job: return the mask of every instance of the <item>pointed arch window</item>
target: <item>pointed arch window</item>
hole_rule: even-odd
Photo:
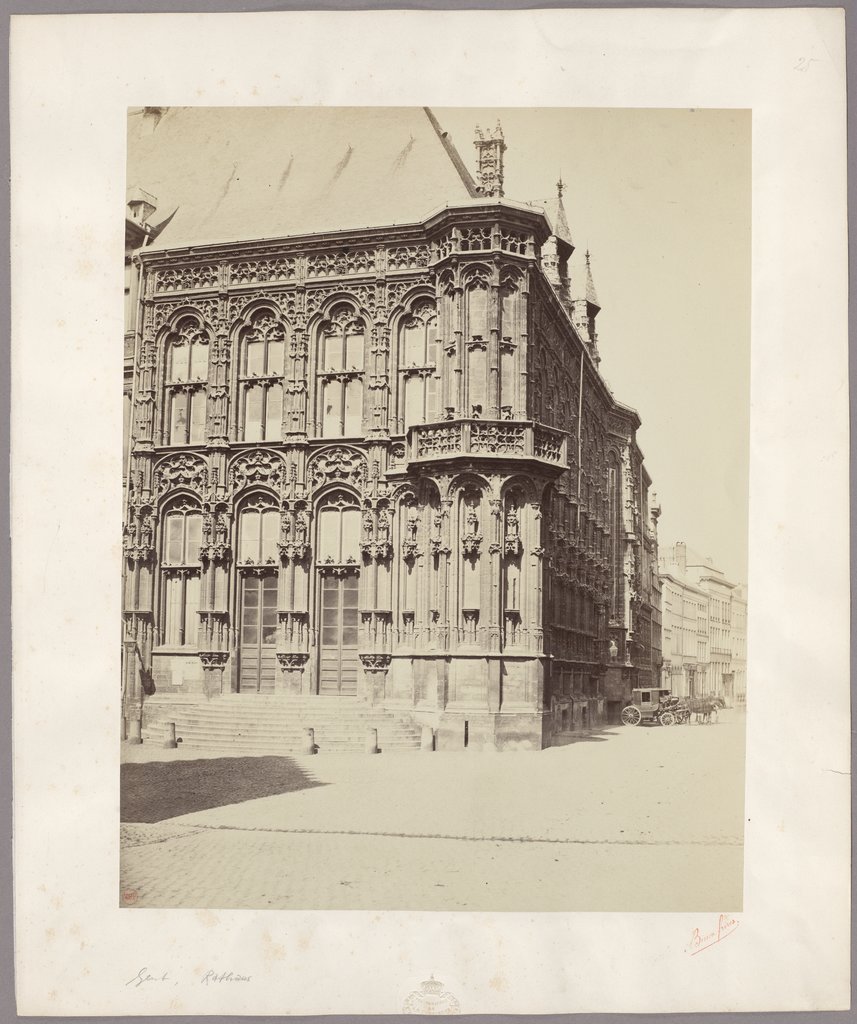
[[[483,418],[487,412],[487,394],[488,286],[483,274],[477,273],[468,284],[466,290],[467,334],[465,346],[466,360],[465,386],[466,390],[465,415],[475,418]]]
[[[501,418],[510,420],[519,406],[518,391],[518,353],[517,338],[519,330],[518,319],[518,311],[519,307],[517,285],[517,277],[505,275],[500,291],[500,308],[501,327],[500,350],[500,400]]]
[[[276,563],[278,551],[279,527],[279,513],[273,505],[272,500],[265,497],[259,497],[252,500],[242,508],[239,518],[238,564],[255,566]]]
[[[200,564],[199,559],[202,531],[202,514],[198,506],[189,501],[180,501],[170,506],[163,519],[161,561],[162,577],[162,595],[161,640],[167,646],[195,646],[197,641],[198,615],[200,596]]]
[[[241,436],[244,441],[268,441],[282,439],[283,381],[285,366],[285,330],[281,321],[266,310],[260,310],[253,314],[250,323],[241,334],[240,351],[239,384],[241,407]]]
[[[317,381],[318,427],[323,437],[356,437],[362,435],[362,422],[365,332],[364,322],[349,307],[339,307],[322,326],[319,336]]]
[[[206,387],[208,372],[209,338],[195,317],[186,317],[178,323],[175,330],[168,336],[166,348],[165,391],[166,420],[165,431],[167,443],[172,445],[203,444],[206,439]]]
[[[344,492],[335,492],[326,498],[319,510],[317,548],[319,562],[337,565],[358,564],[361,523],[361,514],[355,498]]]
[[[438,375],[437,371],[438,347],[438,320],[434,303],[424,302],[415,306],[410,316],[403,321],[399,330],[399,418],[403,432],[413,425],[432,421],[440,418],[438,406]]]

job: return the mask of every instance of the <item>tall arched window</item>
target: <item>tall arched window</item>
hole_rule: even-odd
[[[338,307],[322,326],[319,337],[318,356],[318,419],[322,437],[360,436],[363,431],[362,422],[365,325],[349,307]]]
[[[349,563],[357,564],[358,560],[360,535],[360,511],[356,503],[356,499],[344,492],[337,492],[328,496],[319,510],[317,548],[319,563],[330,563],[338,565]]]
[[[359,566],[361,514],[354,498],[346,492],[333,492],[326,497],[318,512],[317,531],[318,606],[319,640],[318,686],[320,694],[348,696],[356,694],[359,661],[357,653],[358,633]]]
[[[238,520],[238,559],[237,612],[240,641],[238,656],[238,692],[266,693],[274,691],[276,672],[275,653],[278,623],[278,564],[279,514],[270,497],[261,494],[242,505]]]
[[[282,438],[283,381],[285,361],[285,331],[280,321],[264,309],[254,314],[248,327],[241,334],[241,344],[239,384],[241,395],[242,421],[242,436],[244,441],[263,441],[278,440]]]
[[[467,323],[468,327],[465,346],[466,356],[466,398],[465,415],[470,417],[481,418],[487,414],[487,350],[488,328],[488,292],[487,283],[480,277],[475,277],[468,286],[466,292]]]
[[[161,564],[162,572],[162,597],[161,640],[168,646],[196,646],[200,595],[200,567],[199,556],[202,528],[202,514],[198,507],[188,500],[180,500],[169,508],[163,519]]]
[[[201,444],[205,442],[206,409],[206,384],[208,372],[208,336],[194,317],[186,317],[177,324],[175,331],[168,336],[166,349],[165,394],[166,417],[165,434],[169,444]]]
[[[242,565],[261,565],[275,561],[278,551],[277,545],[279,534],[279,513],[272,505],[270,499],[259,497],[244,506],[240,514],[239,523],[238,563]]]
[[[518,330],[517,316],[518,304],[517,279],[507,278],[500,290],[501,317],[500,364],[500,402],[501,418],[511,419],[519,405],[518,394],[517,342]]]
[[[400,372],[399,405],[402,430],[406,431],[410,426],[439,419],[437,377],[437,314],[433,302],[422,302],[415,306],[410,316],[401,323],[399,338],[399,366]]]

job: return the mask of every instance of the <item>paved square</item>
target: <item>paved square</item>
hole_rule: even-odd
[[[530,911],[735,911],[742,906],[744,716],[727,710],[714,725],[610,729],[537,753],[452,753],[326,756],[271,759],[270,771],[260,772],[260,759],[211,757],[192,752],[126,747],[126,759],[141,762],[158,758],[157,785],[163,786],[171,807],[177,802],[169,787],[169,769],[205,779],[206,760],[221,795],[214,805],[172,817],[122,825],[121,900],[136,907]],[[301,783],[271,790],[271,772]],[[226,803],[230,770],[242,801]],[[247,778],[254,773],[260,779],[257,798]]]

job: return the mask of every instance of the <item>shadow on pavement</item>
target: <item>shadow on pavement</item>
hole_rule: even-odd
[[[594,729],[587,731],[571,731],[555,734],[551,742],[552,747],[588,742],[603,742],[616,733],[619,727],[609,726],[599,729]]]
[[[274,795],[327,785],[311,779],[295,761],[287,757],[269,756],[239,758],[233,757],[174,762],[129,763],[121,765],[120,786],[120,818],[121,822],[152,823],[189,813]]]

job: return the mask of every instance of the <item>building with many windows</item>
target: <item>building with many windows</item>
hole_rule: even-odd
[[[658,682],[661,654],[656,509],[649,511],[649,480],[636,439],[639,416],[615,399],[599,373],[598,304],[588,256],[577,262],[559,187],[553,200],[533,204],[504,197],[503,131],[476,132],[474,177],[429,110],[143,108],[129,116],[129,184],[145,191],[142,224],[126,343],[131,413],[124,541],[125,714],[145,728],[161,719],[191,722],[195,708],[219,708],[310,723],[321,713],[432,728],[436,746],[545,747],[557,731],[594,724],[619,711],[632,686]]]
[[[704,696],[707,692],[708,648],[708,598],[704,592],[690,583],[680,573],[665,571],[661,573],[663,664],[662,682],[677,696]]]
[[[746,587],[730,582],[709,558],[703,558],[682,542],[662,550],[660,575],[662,594],[663,650],[663,682],[679,696],[700,696],[714,694],[724,697],[729,704],[743,704],[746,699]]]

